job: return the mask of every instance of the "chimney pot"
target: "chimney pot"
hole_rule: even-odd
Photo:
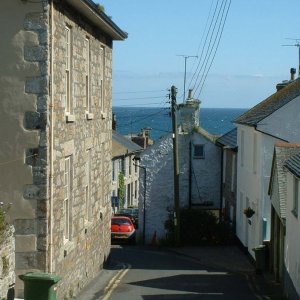
[[[291,82],[293,80],[295,80],[296,69],[295,68],[291,68],[290,71],[291,79],[290,77]]]
[[[192,99],[192,89],[189,89],[188,94],[188,99]]]

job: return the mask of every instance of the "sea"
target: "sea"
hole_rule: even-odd
[[[116,130],[123,135],[138,134],[144,128],[151,128],[151,139],[155,141],[172,131],[172,124],[170,108],[149,107],[113,107],[113,113],[115,114],[116,122]],[[234,128],[233,121],[247,110],[246,108],[200,108],[200,125],[211,134],[222,135],[228,132]]]

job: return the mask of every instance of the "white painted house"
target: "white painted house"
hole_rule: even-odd
[[[198,207],[204,209],[220,209],[221,149],[215,143],[217,137],[208,133],[204,129],[199,126],[199,107],[200,101],[189,98],[185,103],[179,105],[179,130],[178,139],[180,175],[179,174],[180,207]],[[142,220],[145,215],[145,221],[140,222],[145,225],[145,242],[149,243],[155,235],[157,239],[164,238],[166,234],[164,224],[168,217],[168,214],[174,210],[173,156],[172,134],[169,134],[156,141],[154,145],[150,146],[144,150],[140,157],[140,164],[146,169],[146,179],[140,181],[140,212],[143,212],[138,219]],[[144,182],[146,182],[146,192],[145,187]]]
[[[288,170],[287,177],[287,199],[286,222],[286,230],[285,253],[285,290],[289,298],[287,299],[300,300],[300,241],[299,237],[300,227],[300,219],[299,221],[300,213],[299,209],[300,197],[300,152],[297,154],[291,157],[285,162],[285,166]]]
[[[273,159],[271,177],[269,189],[272,204],[270,254],[270,270],[274,273],[276,281],[280,282],[285,291],[289,299],[299,299],[300,291],[300,286],[299,282],[300,272],[299,266],[300,262],[300,251],[299,234],[300,224],[298,220],[299,211],[298,207],[300,192],[300,186],[299,182],[300,172],[300,144],[293,144],[281,142],[275,145]]]
[[[284,87],[245,113],[235,120],[237,127],[238,156],[237,169],[237,203],[236,226],[236,233],[241,242],[248,250],[252,256],[254,255],[253,248],[270,239],[271,202],[268,193],[269,183],[274,146],[276,142],[281,141],[296,142],[300,141],[300,79],[286,82]],[[255,212],[252,218],[248,219],[243,212],[247,207],[251,207]]]
[[[113,129],[112,134],[112,208],[113,212],[117,212],[118,209],[130,206],[138,206],[139,181],[139,169],[136,164],[134,160],[135,156],[142,151],[141,147],[124,136],[123,136]],[[120,189],[123,189],[123,199],[120,199]]]

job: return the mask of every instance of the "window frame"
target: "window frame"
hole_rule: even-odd
[[[193,147],[193,158],[196,159],[205,159],[205,145],[203,144],[194,144]],[[201,153],[202,154],[198,155],[198,150],[195,150],[198,148],[202,150],[200,151]]]
[[[65,111],[66,115],[70,115],[72,112],[73,106],[72,108],[71,93],[71,69],[72,57],[71,48],[72,40],[71,29],[72,29],[69,25],[65,25],[65,95],[66,99],[65,106]]]
[[[66,243],[71,240],[71,201],[72,195],[71,197],[72,185],[72,156],[66,156],[64,162],[65,162],[64,177],[64,198],[63,202],[64,226],[63,235],[64,239],[64,243]]]
[[[91,40],[89,36],[86,36],[84,41],[85,45],[85,95],[85,105],[86,115],[86,119],[89,120],[93,119],[92,108],[91,86],[91,61],[90,63],[91,55]]]
[[[86,164],[85,169],[86,175],[85,194],[85,214],[84,218],[86,222],[89,222],[91,219],[91,176],[91,149],[87,149],[86,152]]]

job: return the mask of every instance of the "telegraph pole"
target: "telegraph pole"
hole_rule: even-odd
[[[179,169],[178,148],[177,129],[176,114],[177,106],[176,102],[176,98],[177,90],[175,86],[171,86],[171,102],[172,106],[171,110],[172,116],[173,146],[173,160],[174,182],[174,212],[175,244],[176,246],[180,245],[180,210],[179,187]]]

